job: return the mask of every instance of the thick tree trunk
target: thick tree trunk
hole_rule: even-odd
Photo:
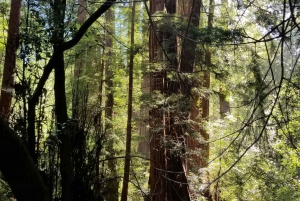
[[[10,186],[13,193],[15,197],[18,201],[51,201],[50,196],[46,187],[41,177],[35,164],[27,150],[27,149],[24,145],[24,143],[12,129],[10,129],[6,122],[0,117],[0,166],[0,170],[6,180]]]
[[[21,0],[12,0],[11,2],[11,6],[9,22],[7,42],[6,46],[5,59],[3,71],[3,75],[1,92],[0,105],[0,115],[7,120],[8,120],[10,115],[12,98],[12,94],[14,90],[13,84],[14,80],[13,74],[16,69],[16,52],[18,47],[19,39],[19,28],[20,20]]]
[[[150,159],[151,163],[150,174],[150,187],[152,200],[176,200],[179,198],[183,200],[190,200],[186,175],[184,156],[186,147],[184,134],[185,130],[181,124],[188,116],[189,111],[182,107],[175,110],[166,111],[162,108],[158,108],[150,110],[150,125],[152,129],[150,147]],[[190,86],[185,78],[183,83],[181,79],[177,80],[172,80],[168,78],[167,73],[179,70],[185,77],[185,73],[192,73],[194,60],[191,56],[196,56],[190,52],[195,52],[194,48],[187,49],[188,45],[183,42],[183,46],[178,49],[177,45],[179,41],[174,37],[174,33],[164,32],[160,30],[155,31],[152,26],[150,34],[150,62],[155,63],[165,58],[169,63],[166,65],[171,68],[167,71],[160,71],[151,73],[150,78],[150,92],[158,91],[166,96],[175,96],[180,93],[184,96],[177,101],[181,103],[180,105],[189,105]],[[183,8],[187,9],[190,13],[192,6],[186,8],[186,2],[172,0],[167,2],[159,1],[151,1],[151,15],[155,12],[164,10],[170,14],[174,14],[180,10],[179,5],[184,4]],[[164,50],[168,55],[159,54],[159,50],[162,46],[161,41],[167,41],[167,44],[164,44]],[[176,102],[171,102],[166,105],[162,105],[161,107],[171,108],[175,106]],[[181,150],[174,150],[172,143],[180,144]],[[169,56],[177,54],[181,51],[181,59],[177,61],[177,57]]]

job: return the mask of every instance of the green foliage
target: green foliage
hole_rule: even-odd
[[[159,50],[162,60],[152,64],[149,71],[148,36],[149,21],[143,5],[138,3],[135,34],[136,42],[133,46],[129,45],[129,32],[130,7],[125,2],[114,7],[114,21],[110,24],[102,18],[90,28],[75,48],[65,52],[66,92],[69,116],[73,118],[70,122],[60,125],[70,132],[72,145],[72,156],[76,182],[79,195],[89,200],[92,196],[109,198],[108,190],[113,181],[121,181],[125,143],[128,90],[128,71],[129,55],[133,50],[135,55],[133,107],[135,114],[133,121],[133,143],[131,176],[130,195],[131,200],[141,200],[149,195],[148,183],[149,163],[137,150],[141,142],[150,136],[139,136],[140,123],[146,119],[140,113],[141,105],[157,111],[157,115],[164,115],[164,121],[155,122],[150,134],[166,129],[175,130],[179,128],[185,135],[180,137],[184,141],[188,135],[201,144],[210,145],[210,160],[209,165],[189,174],[190,187],[198,200],[204,199],[200,191],[205,186],[203,176],[209,171],[210,181],[221,177],[209,186],[212,192],[220,195],[222,200],[260,200],[264,201],[299,200],[300,196],[300,111],[299,88],[300,84],[299,53],[299,28],[290,14],[291,10],[286,8],[287,15],[282,17],[282,1],[254,2],[240,1],[230,4],[223,2],[215,6],[214,27],[207,27],[206,5],[210,2],[204,0],[201,15],[200,27],[191,26],[180,16],[156,12],[152,17],[157,34],[163,34],[162,47],[167,50],[174,45],[178,46],[176,52]],[[57,19],[48,1],[25,1],[21,24],[19,58],[17,68],[15,88],[15,104],[11,121],[16,132],[26,141],[27,136],[26,129],[28,121],[28,102],[53,52],[53,43],[58,40],[56,32],[62,31],[60,26],[54,24]],[[56,198],[61,197],[59,163],[59,137],[65,130],[57,130],[58,126],[55,121],[53,91],[54,77],[50,76],[37,105],[36,116],[36,153],[38,157],[37,167],[48,179],[44,180],[52,189],[52,197]],[[183,160],[194,162],[191,155],[202,157],[206,154],[202,149],[187,149],[175,135],[170,137],[161,136],[161,144]],[[76,1],[67,1],[63,38],[67,41],[72,38],[80,26],[76,21],[77,11]],[[182,40],[188,51],[196,46],[194,72],[184,73],[173,66],[181,59]],[[166,84],[162,91],[156,90],[144,94],[141,85],[144,78],[161,71]],[[203,119],[199,108],[199,123],[190,118],[191,100],[198,97],[197,106],[201,106],[200,98],[210,98],[210,113],[208,118]],[[8,7],[8,2],[0,2],[0,65],[2,62],[5,49]],[[13,196],[5,182],[0,179],[0,200],[8,200]],[[105,117],[106,101],[109,93],[114,96],[113,115],[110,119]],[[220,114],[220,95],[224,95],[225,99],[230,105],[230,110],[224,115]],[[197,129],[192,128],[196,126],[209,132],[210,137],[206,142]],[[284,38],[278,37],[283,25],[273,28],[280,23],[286,18]],[[190,87],[194,98],[176,92]],[[204,74],[210,74],[210,88],[204,88]],[[90,3],[87,9],[91,14],[96,8],[95,4]],[[108,64],[112,76],[105,74],[104,66]],[[113,48],[107,46],[108,36],[113,39]],[[115,29],[113,34],[104,28],[108,27]],[[107,87],[108,80],[113,82],[113,87]],[[79,68],[80,76],[73,76]],[[211,64],[207,64],[210,60],[207,55],[211,55]],[[79,115],[73,115],[76,109]],[[273,32],[265,36],[271,29]]]
[[[13,199],[13,193],[12,193],[10,188],[8,184],[4,181],[2,177],[3,177],[1,173],[0,175],[1,179],[0,180],[0,200],[3,201],[7,201],[11,200],[12,197]]]
[[[187,41],[191,40],[192,42],[196,42],[202,44],[207,44],[222,45],[225,43],[230,43],[237,44],[243,41],[243,29],[233,29],[231,30],[220,27],[206,27],[200,28],[189,25],[185,22],[179,17],[174,15],[157,12],[153,14],[155,16],[153,20],[156,24],[157,30],[162,31],[168,32],[174,34],[174,36],[179,36],[180,38],[187,39]],[[186,36],[187,26],[190,34]],[[168,38],[172,41],[172,36]]]

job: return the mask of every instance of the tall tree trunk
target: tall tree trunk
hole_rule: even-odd
[[[36,167],[36,164],[32,161],[32,157],[28,153],[26,148],[18,136],[8,126],[5,121],[0,116],[0,170],[6,179],[17,199],[21,201],[46,201],[51,200],[50,196]],[[63,52],[75,46],[82,37],[86,31],[98,18],[114,4],[115,0],[106,0],[91,16],[80,28],[79,30],[71,40],[63,43],[63,35],[55,42],[53,55],[45,67],[42,75],[33,94],[28,103],[28,135],[29,133],[34,140],[35,136],[35,108],[40,97],[43,91],[44,85],[52,71],[55,67],[57,77],[55,81],[55,98],[62,98],[62,100],[56,100],[55,106],[56,104],[57,122],[66,122],[67,117],[64,85]],[[60,135],[61,146],[61,153],[65,155],[60,160],[62,164],[65,164],[66,174],[61,170],[64,185],[66,183],[69,188],[63,187],[62,191],[64,191],[62,200],[65,201],[71,200],[71,186],[69,181],[72,181],[72,167],[69,147],[69,134],[65,137]],[[55,16],[59,19],[65,19],[58,15]],[[35,143],[32,143],[34,151]],[[57,30],[63,31],[63,26],[62,28]],[[63,21],[59,24],[64,25]],[[62,76],[58,75],[62,72]],[[63,5],[66,5],[63,0]],[[55,1],[57,4],[59,1]]]
[[[11,3],[10,15],[8,29],[8,34],[6,47],[4,67],[3,69],[3,73],[1,93],[0,104],[0,114],[4,119],[8,120],[10,115],[12,98],[12,94],[14,90],[13,84],[14,80],[13,74],[16,69],[16,52],[18,47],[19,39],[19,28],[20,20],[21,0],[12,0]]]
[[[168,103],[167,107],[178,107],[175,111],[171,109],[165,114],[165,127],[166,139],[171,146],[166,146],[166,170],[167,194],[166,199],[171,201],[179,198],[183,200],[190,200],[190,194],[188,190],[188,182],[186,177],[185,162],[184,158],[186,145],[185,140],[185,129],[182,123],[187,119],[189,112],[183,105],[189,106],[189,101],[190,87],[187,80],[178,78],[174,80],[167,77],[165,78],[166,84],[166,92],[167,96],[175,96],[178,100],[175,102]],[[193,71],[193,65],[188,65],[175,57],[169,56],[176,53],[178,55],[179,50],[177,37],[174,37],[174,33],[168,31],[165,35],[165,39],[169,43],[167,47],[168,57],[171,67],[168,71],[167,74],[174,69],[180,71],[180,78],[181,76]],[[167,13],[171,14],[178,14],[178,8],[180,4],[180,0],[168,1],[165,5]],[[181,48],[182,52],[182,56],[188,52],[184,53],[187,47],[183,43]],[[179,150],[173,148],[176,145],[182,146]],[[178,96],[180,93],[182,97]],[[180,104],[176,103],[180,102]]]
[[[152,200],[175,200],[179,198],[183,200],[190,200],[186,175],[185,162],[182,158],[185,153],[185,130],[181,123],[188,117],[189,111],[182,107],[173,112],[172,110],[165,112],[159,108],[152,109],[150,112],[150,124],[152,129],[150,148],[150,188]],[[150,82],[151,86],[150,91],[159,91],[166,96],[177,96],[177,94],[183,94],[182,98],[179,98],[180,105],[189,105],[190,86],[186,79],[173,80],[167,77],[167,73],[174,71],[180,71],[180,75],[186,76],[187,73],[193,73],[195,45],[191,48],[183,41],[181,49],[176,46],[181,41],[174,37],[174,33],[151,29],[150,34],[150,62],[155,63],[165,57],[171,67],[168,71],[160,71],[151,73],[150,78]],[[188,1],[178,1],[172,0],[167,2],[159,1],[151,1],[151,15],[155,12],[164,10],[170,14],[181,14],[182,10],[186,10],[190,14],[192,9],[198,9]],[[163,141],[166,141],[168,145],[173,142],[181,145],[181,150],[175,150],[172,146],[166,146]],[[166,55],[160,55],[158,52],[162,46],[161,41],[167,41],[168,45],[164,45]],[[172,102],[167,104],[160,107],[174,107],[177,102]],[[181,57],[178,61],[176,57],[169,56],[177,54],[181,51]]]
[[[102,120],[104,115],[102,109],[101,109],[100,109],[94,118],[94,125],[96,128],[98,135],[96,139],[96,147],[95,166],[95,178],[94,187],[96,192],[100,192],[101,188],[100,179],[100,157],[102,146],[101,141],[103,138],[102,132],[103,130],[103,125]],[[100,108],[102,108],[103,97],[102,96],[103,91],[104,75],[104,61],[102,58],[100,65],[99,73],[100,73],[99,79],[100,83],[99,90],[99,104]],[[98,200],[101,201],[103,200],[102,194],[100,197],[99,194],[101,193],[98,193],[97,196]]]
[[[159,111],[159,108],[153,108],[149,111],[150,121],[149,119],[150,129],[150,169],[150,174],[149,183],[151,199],[153,201],[161,201],[166,200],[166,183],[165,176],[165,151],[162,139],[165,137],[165,133],[164,129],[165,123],[164,118],[164,114]],[[154,25],[153,21],[150,27],[149,46],[149,55],[150,69],[154,69],[157,64],[163,59],[163,54],[160,50],[160,42],[163,38],[163,31],[154,29],[155,23]],[[165,71],[155,71],[150,73],[150,93],[153,93],[155,91],[164,92],[164,81]],[[165,8],[164,1],[160,0],[151,0],[150,3],[150,12],[151,16],[156,12],[160,11],[164,11]]]
[[[128,191],[128,186],[130,175],[131,147],[132,127],[132,112],[133,114],[132,106],[133,98],[132,100],[133,92],[133,74],[135,49],[134,48],[134,35],[135,15],[135,2],[132,2],[132,6],[131,27],[131,49],[130,53],[129,70],[129,78],[128,99],[128,113],[127,122],[126,143],[126,151],[124,169],[124,173],[122,190],[121,201],[127,201]]]
[[[191,37],[190,31],[192,27],[198,27],[200,19],[200,10],[201,0],[179,0],[178,3],[177,10],[178,14],[182,17],[187,24],[187,27],[185,33],[185,37]],[[184,38],[180,40],[182,44],[180,55],[180,68],[182,72],[187,73],[193,73],[195,66],[195,59],[196,43],[193,42]],[[196,122],[199,122],[199,106],[196,105],[199,99],[199,95],[193,94],[191,105],[191,119]],[[189,136],[187,138],[187,147],[190,149],[194,149],[198,147],[199,143]],[[186,86],[180,86],[185,90],[190,90],[184,93],[187,95],[191,92],[191,89],[194,83],[188,84],[191,83],[187,80],[185,80]],[[194,154],[190,157],[192,157],[194,164],[201,164],[201,159]],[[193,129],[197,132],[201,131],[200,130],[199,125],[195,124]],[[192,168],[192,163],[187,163],[187,172]]]
[[[207,68],[207,72],[204,72],[203,81],[203,88],[208,89],[210,88],[210,76],[209,69],[210,69],[212,65],[211,60],[211,53],[209,49],[209,47],[208,46],[205,52],[205,63]],[[207,120],[208,120],[209,114],[209,95],[207,92],[204,97],[203,96],[201,101],[202,115],[202,119]],[[210,0],[209,3],[208,25],[208,28],[212,28],[213,24],[214,13],[215,5],[214,0]],[[209,144],[205,144],[202,148],[203,152],[203,156],[204,160],[203,159],[202,167],[206,167],[208,166],[209,156]],[[212,200],[212,196],[211,192],[209,188],[208,188],[203,192],[204,198],[205,196],[208,200]],[[207,142],[209,139],[209,135],[205,129],[201,129],[201,134],[205,141]],[[205,183],[209,183],[210,181],[209,177],[209,173],[210,172],[206,171],[204,177],[205,177],[204,182]]]
[[[67,113],[66,99],[65,88],[65,77],[64,60],[64,56],[62,52],[55,68],[55,82],[54,86],[55,94],[55,107],[57,122],[57,129],[61,131],[59,134],[60,146],[60,170],[62,181],[62,201],[73,201],[73,193],[72,189],[73,179],[73,171],[71,155],[71,150],[70,133],[68,130],[67,122],[68,118]]]
[[[177,11],[178,15],[183,18],[186,24],[184,35],[185,37],[176,39],[182,44],[178,50],[178,54],[180,55],[179,64],[180,64],[179,69],[182,74],[184,82],[180,86],[182,93],[186,98],[187,105],[190,105],[190,111],[187,111],[185,117],[187,119],[190,117],[193,121],[197,121],[197,118],[199,118],[199,107],[195,107],[199,99],[198,95],[193,94],[192,101],[189,100],[192,89],[193,82],[186,77],[193,74],[195,67],[196,45],[191,34],[191,30],[195,27],[197,28],[199,26],[200,18],[200,12],[201,0],[178,0]],[[198,147],[199,143],[189,136],[187,136],[187,148],[192,150]],[[193,161],[193,163],[200,164],[202,159],[195,154],[192,154],[190,159],[187,161]],[[186,174],[191,168],[191,163],[186,162]],[[199,125],[189,125],[197,132],[199,132]],[[189,190],[191,199],[194,199],[193,194],[192,188]],[[193,40],[188,40],[185,38],[190,38]]]
[[[193,150],[194,149],[198,149],[201,154],[199,155],[192,155],[192,158],[197,162],[193,164],[193,169],[197,171],[200,168],[205,168],[208,166],[209,156],[209,145],[206,143],[209,139],[209,134],[204,128],[200,128],[199,124],[203,124],[203,120],[204,121],[208,120],[209,114],[209,93],[205,92],[203,97],[198,97],[197,93],[192,101],[191,114],[191,119],[196,123],[194,126],[194,130],[200,133],[201,137],[204,139],[204,143],[200,143],[196,141],[189,137],[188,140],[189,147]],[[209,47],[206,47],[205,54],[205,61],[206,69],[204,69],[204,74],[202,77],[201,87],[205,89],[205,90],[209,89],[210,85],[210,78],[209,69],[211,66],[211,52],[209,51]],[[207,25],[209,29],[212,27],[214,14],[214,1],[210,0],[209,6],[208,23]],[[205,171],[202,177],[202,183],[209,183],[209,172]],[[209,200],[212,200],[212,196],[209,189],[205,189],[205,191],[201,194]],[[200,105],[197,103],[200,98]],[[204,184],[204,188],[207,186]]]
[[[116,33],[114,28],[115,24],[114,10],[110,9],[105,13],[106,21],[106,28],[107,32],[106,37],[106,49],[107,51],[105,55],[106,57],[105,63],[106,89],[107,94],[106,98],[105,111],[105,119],[106,117],[105,126],[105,133],[107,133],[108,140],[108,144],[107,151],[109,152],[107,158],[115,158],[115,150],[114,146],[115,142],[110,136],[112,136],[114,128],[112,123],[114,114],[114,103],[113,80],[113,69],[114,65],[115,57],[113,50],[113,35]],[[119,184],[119,180],[117,179],[116,160],[108,160],[108,167],[111,173],[110,177],[116,177],[112,181],[107,184],[105,191],[107,195],[106,198],[112,201],[118,201],[119,193],[118,195]]]
[[[82,83],[80,83],[80,78],[82,75],[82,70],[85,66],[85,59],[86,59],[85,55],[85,51],[82,51],[84,45],[81,45],[81,48],[80,46],[75,49],[76,53],[74,70],[74,79],[72,95],[72,117],[73,119],[77,119],[81,117],[79,113],[80,110],[79,105],[80,93],[82,93]],[[86,21],[87,10],[86,9],[87,4],[87,0],[78,0],[77,22],[77,23],[81,25]]]
[[[139,109],[138,116],[139,121],[138,126],[138,133],[139,135],[142,139],[139,143],[137,150],[138,152],[148,158],[150,157],[149,146],[150,142],[149,131],[149,112],[150,108],[149,105],[145,104],[141,104]],[[141,92],[146,95],[150,95],[150,78],[149,73],[147,68],[143,68],[142,75]],[[148,46],[148,40],[146,44],[144,38],[148,37],[148,33],[149,29],[147,26],[142,26],[141,31],[140,31],[142,35],[141,37],[143,42],[142,41],[142,46]],[[145,64],[149,62],[149,57],[145,55],[143,55],[141,63]],[[142,21],[144,18],[141,14],[145,12],[143,8],[140,12],[141,13],[137,13],[137,16],[139,16],[139,21]],[[137,12],[143,5],[144,4],[140,4],[139,8],[135,8],[137,9]],[[149,167],[145,167],[145,171],[147,168]]]
[[[59,148],[60,154],[60,162],[61,184],[62,192],[61,201],[73,201],[73,179],[74,181],[71,153],[71,149],[70,134],[67,123],[68,120],[66,98],[65,81],[64,57],[64,53],[60,52],[57,57],[56,63],[54,67],[55,72],[54,74],[55,108],[56,117],[57,121],[57,130],[60,131],[59,135],[60,144]],[[64,30],[64,20],[66,4],[65,0],[60,1],[55,1],[53,8],[54,19],[56,19],[54,23],[55,29],[53,36],[54,42],[54,51],[56,51],[56,48],[63,44]]]

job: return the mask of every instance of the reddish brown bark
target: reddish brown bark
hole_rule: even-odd
[[[208,166],[209,156],[209,144],[205,142],[209,141],[209,133],[205,129],[198,126],[204,122],[202,121],[207,121],[209,116],[209,93],[205,92],[203,98],[196,95],[192,101],[191,114],[191,119],[195,122],[194,129],[197,132],[199,132],[203,140],[204,141],[200,143],[192,138],[188,137],[188,145],[191,150],[196,149],[198,152],[198,154],[192,154],[192,158],[197,162],[192,164],[196,171],[200,168],[204,168]],[[206,89],[206,90],[210,88],[210,78],[209,69],[211,66],[211,54],[208,48],[205,51],[205,64],[206,68],[202,77],[201,88]],[[214,1],[210,0],[209,8],[208,21],[207,27],[212,27],[213,22],[214,10]],[[212,200],[212,196],[209,189],[204,189],[206,190],[201,194],[209,200]],[[209,183],[209,172],[205,171],[202,178],[204,183]],[[197,103],[200,98],[200,104]]]
[[[192,26],[197,27],[199,26],[200,14],[200,10],[201,0],[180,0],[177,7],[178,13],[183,19],[187,24],[185,35],[186,37],[191,38],[190,30]],[[195,66],[195,59],[196,43],[193,42],[184,38],[178,41],[182,43],[180,59],[181,60],[180,67],[181,71],[187,73],[193,73]],[[199,101],[199,97],[197,94],[193,94],[191,105],[191,114],[190,118],[194,121],[199,123],[201,119],[200,108],[201,107],[198,103]],[[203,162],[202,161],[201,157],[195,154],[190,155],[192,163],[187,163],[187,171],[192,168],[196,166],[199,168]],[[187,139],[187,147],[191,150],[199,149],[199,142],[188,136]],[[196,124],[192,125],[195,132],[201,132],[200,126],[196,123]],[[192,85],[188,85],[186,94],[190,93]],[[185,83],[189,83],[187,80]],[[184,88],[184,86],[181,87]],[[207,112],[209,111],[204,111]]]
[[[166,182],[164,176],[165,172],[162,172],[166,169],[165,166],[165,149],[163,149],[162,139],[164,138],[165,134],[163,129],[165,122],[163,114],[158,111],[158,109],[153,109],[149,111],[150,119],[149,123],[151,128],[150,133],[150,174],[149,183],[151,198],[154,201],[165,200],[166,192]],[[157,32],[150,26],[149,47],[149,61],[154,67],[158,61],[162,60],[163,56],[160,50],[159,42],[156,37],[161,40],[162,38],[162,32]],[[160,71],[156,72],[152,72],[150,75],[150,92],[156,91],[163,92],[164,90],[164,72]],[[164,1],[160,0],[154,0],[150,2],[150,13],[152,16],[155,12],[164,10]],[[155,129],[162,128],[158,131],[154,131],[153,127]]]
[[[15,70],[16,70],[16,52],[18,47],[19,35],[20,12],[21,6],[21,0],[12,0],[10,14],[7,40],[5,58],[3,73],[2,85],[0,103],[0,115],[6,119],[7,120],[8,120],[10,115],[12,98],[14,79],[13,75]]]
[[[150,187],[152,200],[176,200],[180,198],[183,200],[190,200],[186,175],[184,156],[185,152],[185,128],[181,123],[188,119],[189,111],[181,105],[190,105],[189,101],[191,86],[185,76],[193,71],[195,56],[195,45],[174,37],[173,33],[165,32],[162,30],[157,30],[151,29],[150,34],[150,62],[157,66],[157,62],[163,59],[168,61],[167,66],[163,66],[163,70],[152,72],[150,76],[150,92],[158,91],[165,96],[175,96],[179,94],[184,95],[177,101],[181,103],[177,111],[166,109],[174,107],[176,103],[172,102],[160,106],[150,111],[150,125],[151,129],[150,156],[151,161],[150,178]],[[170,14],[182,14],[183,18],[187,18],[187,16],[191,16],[187,29],[185,35],[189,37],[189,26],[198,26],[199,20],[199,13],[200,1],[165,1],[151,1],[151,15],[155,12],[164,10]],[[175,80],[168,78],[167,74],[179,70],[182,79]],[[164,51],[168,54],[162,54],[160,50],[161,46],[161,41],[167,41],[167,45],[163,43]],[[173,143],[175,143],[181,147],[181,150],[174,150]],[[168,55],[177,55],[181,55],[179,60],[175,57],[171,57]],[[180,49],[176,45],[181,43]]]

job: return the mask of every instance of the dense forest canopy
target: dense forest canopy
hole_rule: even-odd
[[[299,63],[300,3],[294,0],[251,1],[247,0],[119,0],[92,1],[82,0],[39,0],[2,0],[0,4],[0,77],[1,81],[0,112],[0,200],[40,201],[107,200],[111,201],[142,200],[162,201],[197,200],[220,201],[234,200],[291,201],[300,200],[300,72]]]

